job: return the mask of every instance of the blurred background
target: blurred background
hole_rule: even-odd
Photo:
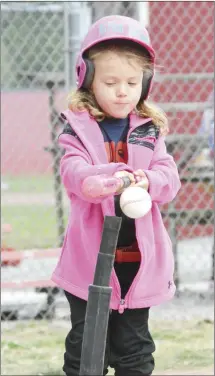
[[[214,263],[213,216],[214,98],[214,3],[202,1],[194,2],[125,2],[33,2],[10,2],[1,2],[1,72],[2,90],[1,94],[2,152],[1,163],[2,179],[1,183],[2,203],[1,231],[2,235],[1,254],[2,278],[1,282],[2,356],[2,375],[62,375],[64,339],[70,325],[69,311],[63,293],[49,281],[58,258],[67,221],[69,207],[65,193],[61,185],[58,168],[61,152],[58,148],[57,139],[62,127],[59,115],[67,106],[67,95],[75,85],[75,60],[82,40],[91,24],[100,17],[112,14],[120,14],[137,18],[148,30],[157,55],[155,80],[150,99],[167,112],[171,132],[166,138],[167,148],[177,162],[182,182],[182,188],[177,198],[170,204],[161,208],[164,220],[172,239],[175,258],[175,281],[177,285],[177,293],[173,301],[151,309],[151,330],[156,342],[156,374],[213,374],[213,275]]]

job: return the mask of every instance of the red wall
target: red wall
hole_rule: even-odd
[[[44,151],[44,147],[50,146],[50,126],[48,98],[48,93],[44,91],[36,92],[22,91],[16,92],[3,92],[1,95],[1,101],[2,111],[1,115],[2,133],[2,137],[1,142],[2,146],[2,157],[1,161],[2,167],[2,174],[28,174],[47,173],[51,171],[51,167],[52,159],[50,153]],[[57,108],[59,112],[66,108],[66,93],[60,93],[56,98]]]
[[[177,2],[150,2],[150,26],[149,30],[153,47],[155,49],[157,58],[156,62],[158,71],[162,73],[199,73],[214,72],[214,4],[207,2]],[[152,94],[152,98],[156,103],[169,102],[202,102],[206,101],[213,88],[213,84],[212,80],[204,80],[202,81],[191,81],[187,82],[183,81],[159,83],[154,84]],[[195,133],[199,126],[202,113],[184,113],[180,112],[175,115],[169,113],[170,127],[171,132],[182,133]]]
[[[152,42],[159,58],[158,62],[162,64],[168,73],[183,72],[213,72],[214,69],[213,64],[213,48],[214,3],[204,2],[173,2],[150,2],[150,33]]]

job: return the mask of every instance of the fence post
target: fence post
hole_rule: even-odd
[[[105,2],[105,6],[103,2],[97,1],[93,1],[92,3],[91,1],[92,13],[92,23],[93,23],[100,18],[106,15],[113,15],[117,14],[124,15],[129,16],[127,17],[139,18],[138,13],[137,3],[135,2],[124,2],[118,1],[120,2],[115,1],[114,5],[114,7],[112,2]],[[104,11],[105,9],[105,13],[104,15]]]
[[[169,232],[172,243],[172,249],[174,257],[174,280],[177,291],[179,288],[180,280],[179,273],[179,269],[178,252],[178,248],[177,229],[177,212],[175,208],[173,203],[170,203],[169,205],[169,209],[168,209],[170,213],[169,218]]]
[[[82,37],[81,28],[86,27],[85,22],[82,23],[82,4],[78,2],[64,2],[64,40],[65,72],[65,76],[66,90],[69,91],[73,87],[75,87],[76,83],[76,77],[75,70],[76,60],[77,54],[79,50]]]
[[[55,96],[54,85],[55,85],[53,81],[49,80],[46,84],[49,91],[49,107],[50,111],[51,139],[52,144],[51,148],[45,148],[50,151],[53,157],[53,164],[54,186],[56,206],[57,223],[58,233],[58,246],[61,247],[63,242],[65,228],[64,227],[64,219],[63,202],[63,198],[59,168],[61,155],[61,151],[58,145],[57,140],[57,131],[59,124],[60,119],[55,110],[54,105],[54,94]]]

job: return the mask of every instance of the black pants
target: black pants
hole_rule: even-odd
[[[149,308],[142,309],[126,309],[122,315],[118,311],[112,310],[110,314],[108,329],[107,341],[103,375],[107,375],[109,365],[115,369],[115,376],[136,376],[151,375],[154,368],[154,359],[152,354],[155,350],[155,346],[149,331],[148,327]],[[80,363],[82,342],[86,309],[87,302],[65,291],[66,296],[70,306],[71,316],[72,328],[68,334],[65,343],[66,349],[64,357],[64,365],[63,370],[67,376],[79,376]],[[122,298],[125,296],[136,273],[139,267],[139,263],[124,263],[122,264],[115,264],[115,268],[122,290]]]

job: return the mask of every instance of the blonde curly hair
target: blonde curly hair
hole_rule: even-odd
[[[129,60],[137,59],[143,70],[153,71],[153,64],[149,54],[146,49],[143,53],[143,48],[137,44],[136,46],[133,42],[119,40],[121,41],[107,41],[100,43],[89,49],[84,56],[93,61],[104,52],[111,51],[122,54]],[[95,118],[95,120],[99,122],[108,116],[99,106],[94,95],[92,90],[83,89],[81,88],[73,92],[68,96],[69,108],[73,111],[88,111],[91,117]],[[154,124],[160,128],[161,134],[166,135],[169,131],[167,118],[165,112],[147,100],[140,100],[136,107],[133,111],[139,116],[145,118],[151,118]]]

